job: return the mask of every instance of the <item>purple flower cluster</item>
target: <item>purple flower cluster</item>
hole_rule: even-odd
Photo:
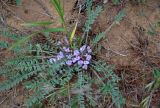
[[[52,63],[58,61],[56,60],[60,60],[64,58],[65,58],[67,59],[66,64],[66,65],[71,66],[75,64],[77,64],[84,69],[87,70],[88,66],[89,65],[92,58],[91,54],[92,50],[91,50],[90,46],[84,45],[79,49],[74,49],[72,50],[68,47],[63,47],[62,50],[63,51],[61,51],[57,54],[56,58],[51,58],[48,60]]]

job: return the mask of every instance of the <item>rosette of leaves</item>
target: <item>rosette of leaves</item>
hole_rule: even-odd
[[[33,107],[44,107],[44,102],[55,106],[59,108],[64,107],[78,108],[97,107],[108,107],[102,104],[107,102],[102,99],[107,98],[113,103],[110,103],[118,108],[123,108],[124,103],[124,99],[119,89],[118,84],[119,79],[115,73],[113,72],[113,68],[101,60],[97,60],[95,56],[96,52],[95,50],[99,41],[104,37],[104,33],[99,33],[90,43],[87,41],[89,30],[91,30],[91,27],[94,22],[102,9],[100,6],[99,6],[94,9],[92,7],[92,0],[87,0],[87,14],[88,18],[85,25],[84,30],[83,28],[84,34],[78,41],[76,37],[75,39],[76,25],[71,33],[67,29],[64,18],[64,12],[59,0],[51,0],[51,2],[54,6],[58,13],[61,19],[62,27],[58,28],[54,28],[42,30],[34,33],[30,35],[22,37],[21,39],[16,40],[17,42],[12,45],[8,45],[6,48],[14,52],[15,56],[11,59],[6,62],[0,69],[0,74],[5,76],[6,80],[0,83],[0,91],[3,91],[11,89],[22,83],[25,88],[31,92],[31,94],[27,96],[28,98],[25,103],[28,108]],[[40,32],[46,37],[47,41],[45,44],[39,43],[33,44],[29,41],[33,36],[37,36]],[[50,37],[50,32],[63,32],[67,38],[60,42],[52,40]],[[52,24],[51,22],[35,22],[31,23],[27,23],[22,25],[35,27],[40,26],[46,26]],[[18,48],[19,49],[18,53],[14,50]]]

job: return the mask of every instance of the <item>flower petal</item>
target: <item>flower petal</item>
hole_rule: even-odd
[[[78,50],[74,50],[74,56],[78,56],[80,53]]]
[[[78,59],[74,58],[72,60],[73,63],[77,62],[77,60]]]
[[[62,51],[60,51],[57,56],[57,60],[59,60],[65,57],[64,56],[64,55]]]
[[[66,60],[66,64],[69,66],[73,65],[72,64],[72,60],[68,60],[67,62]]]
[[[90,53],[92,52],[91,48],[89,47],[91,46],[87,46],[87,52]]]
[[[87,70],[88,66],[87,65],[83,65],[82,68],[86,70]]]
[[[80,49],[81,54],[86,48],[86,45],[83,45]]]
[[[92,56],[88,54],[84,55],[86,56],[86,60],[89,61],[91,60]]]
[[[79,66],[82,66],[84,62],[81,60],[79,60],[78,63]]]
[[[70,48],[63,47],[63,50],[66,52],[70,52]]]
[[[86,65],[89,64],[89,61],[84,61],[85,66]]]
[[[71,59],[72,57],[72,55],[70,54],[65,56],[68,58],[66,59]]]

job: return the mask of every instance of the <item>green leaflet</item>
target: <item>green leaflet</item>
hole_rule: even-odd
[[[14,87],[24,80],[27,79],[32,76],[32,75],[37,73],[37,71],[31,71],[33,72],[28,71],[24,71],[26,72],[22,72],[24,73],[22,74],[19,73],[15,75],[11,78],[6,81],[5,81],[1,83],[0,84],[1,87],[0,90],[1,91],[9,90],[10,88]]]
[[[12,40],[17,40],[21,38],[22,36],[23,35],[18,35],[10,32],[6,30],[0,30],[0,35],[2,35],[4,37],[8,38]]]
[[[9,44],[8,46],[8,42],[0,41],[0,48],[8,48]]]
[[[16,5],[21,5],[22,0],[16,0]]]
[[[10,48],[9,46],[9,50],[11,50],[21,45],[24,46],[22,45],[26,42],[32,37],[38,33],[34,33],[32,34],[22,38],[23,39],[19,40],[13,44],[12,44]]]
[[[102,73],[103,73],[104,77],[103,76],[100,80],[99,78],[100,82],[106,81],[105,80],[107,79],[108,81],[106,83],[102,84],[101,85],[100,89],[102,93],[106,94],[110,94],[110,95],[112,98],[112,104],[113,102],[116,106],[116,108],[123,108],[124,104],[124,100],[125,102],[124,98],[121,93],[118,87],[118,83],[119,79],[117,75],[115,74],[114,73],[109,66],[106,65],[106,63],[99,61],[96,62],[95,60],[93,67],[97,72]]]
[[[92,44],[93,46],[97,44],[101,39],[105,37],[105,33],[103,32],[101,33],[100,33],[97,35],[96,36],[92,41]]]
[[[85,26],[83,30],[85,31],[83,32],[89,32],[89,31],[91,28],[91,26],[95,21],[99,14],[102,10],[102,7],[101,6],[97,6],[95,10],[88,10],[92,12],[88,12],[87,17],[88,18],[85,24]]]
[[[112,0],[114,5],[118,5],[119,1],[120,0]]]
[[[119,24],[122,19],[122,18],[126,16],[126,11],[124,10],[120,11],[115,17],[114,22],[117,24]]]
[[[64,32],[66,30],[63,28],[50,28],[42,30],[42,32]]]
[[[62,24],[64,24],[65,23],[64,18],[64,12],[59,0],[51,0],[51,2],[55,8],[60,17]]]

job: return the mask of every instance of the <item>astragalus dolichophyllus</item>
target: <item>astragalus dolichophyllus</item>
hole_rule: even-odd
[[[48,60],[52,63],[57,62],[57,61],[62,59],[66,59],[65,65],[70,66],[72,66],[76,64],[80,66],[81,68],[86,70],[88,69],[88,65],[90,64],[92,57],[91,55],[92,51],[90,47],[91,46],[85,45],[81,46],[78,50],[78,48],[72,49],[69,47],[63,47],[60,52],[55,56],[57,57],[51,58]]]

